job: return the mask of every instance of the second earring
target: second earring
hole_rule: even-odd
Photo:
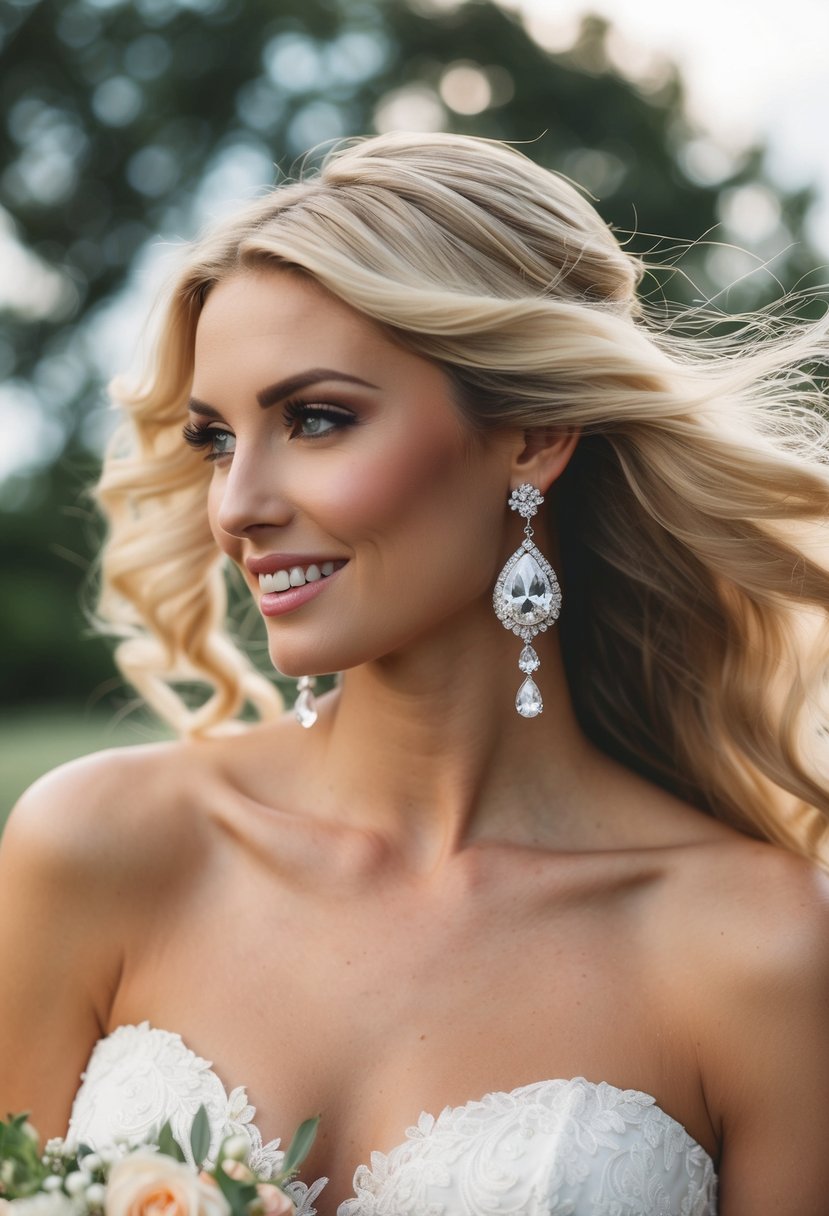
[[[517,693],[515,703],[517,712],[528,719],[537,716],[544,710],[541,694],[532,676],[540,665],[540,659],[530,643],[537,634],[546,630],[559,616],[561,605],[561,592],[555,572],[534,542],[530,521],[544,500],[539,490],[527,482],[512,492],[508,505],[525,519],[525,536],[521,545],[505,564],[497,579],[493,595],[493,608],[505,628],[522,638],[524,645],[517,664],[525,677]]]

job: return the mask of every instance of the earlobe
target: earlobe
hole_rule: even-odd
[[[581,433],[579,428],[566,431],[549,428],[534,428],[524,431],[512,464],[512,473],[516,485],[527,481],[544,492],[557,480],[567,466],[577,445]]]

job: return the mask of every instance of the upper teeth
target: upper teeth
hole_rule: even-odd
[[[320,565],[312,564],[305,568],[297,566],[270,574],[262,574],[258,575],[260,588],[265,593],[284,591],[290,588],[303,586],[307,582],[313,582],[332,574],[334,570],[334,561],[325,561]]]

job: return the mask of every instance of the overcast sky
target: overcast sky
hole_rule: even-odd
[[[519,8],[531,16],[541,38],[567,38],[567,25],[588,11],[607,17],[623,36],[619,50],[633,57],[651,51],[665,53],[679,65],[688,87],[689,108],[693,117],[727,147],[737,150],[758,139],[770,143],[772,171],[789,187],[816,182],[822,197],[810,221],[810,235],[829,253],[829,0],[661,0],[508,0],[506,7]]]

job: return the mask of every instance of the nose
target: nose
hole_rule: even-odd
[[[264,527],[284,527],[293,517],[293,509],[280,488],[280,479],[272,461],[268,459],[267,446],[260,444],[245,448],[238,444],[227,470],[220,470],[213,480],[211,488],[216,523],[225,534],[239,538],[249,535],[252,529]]]

